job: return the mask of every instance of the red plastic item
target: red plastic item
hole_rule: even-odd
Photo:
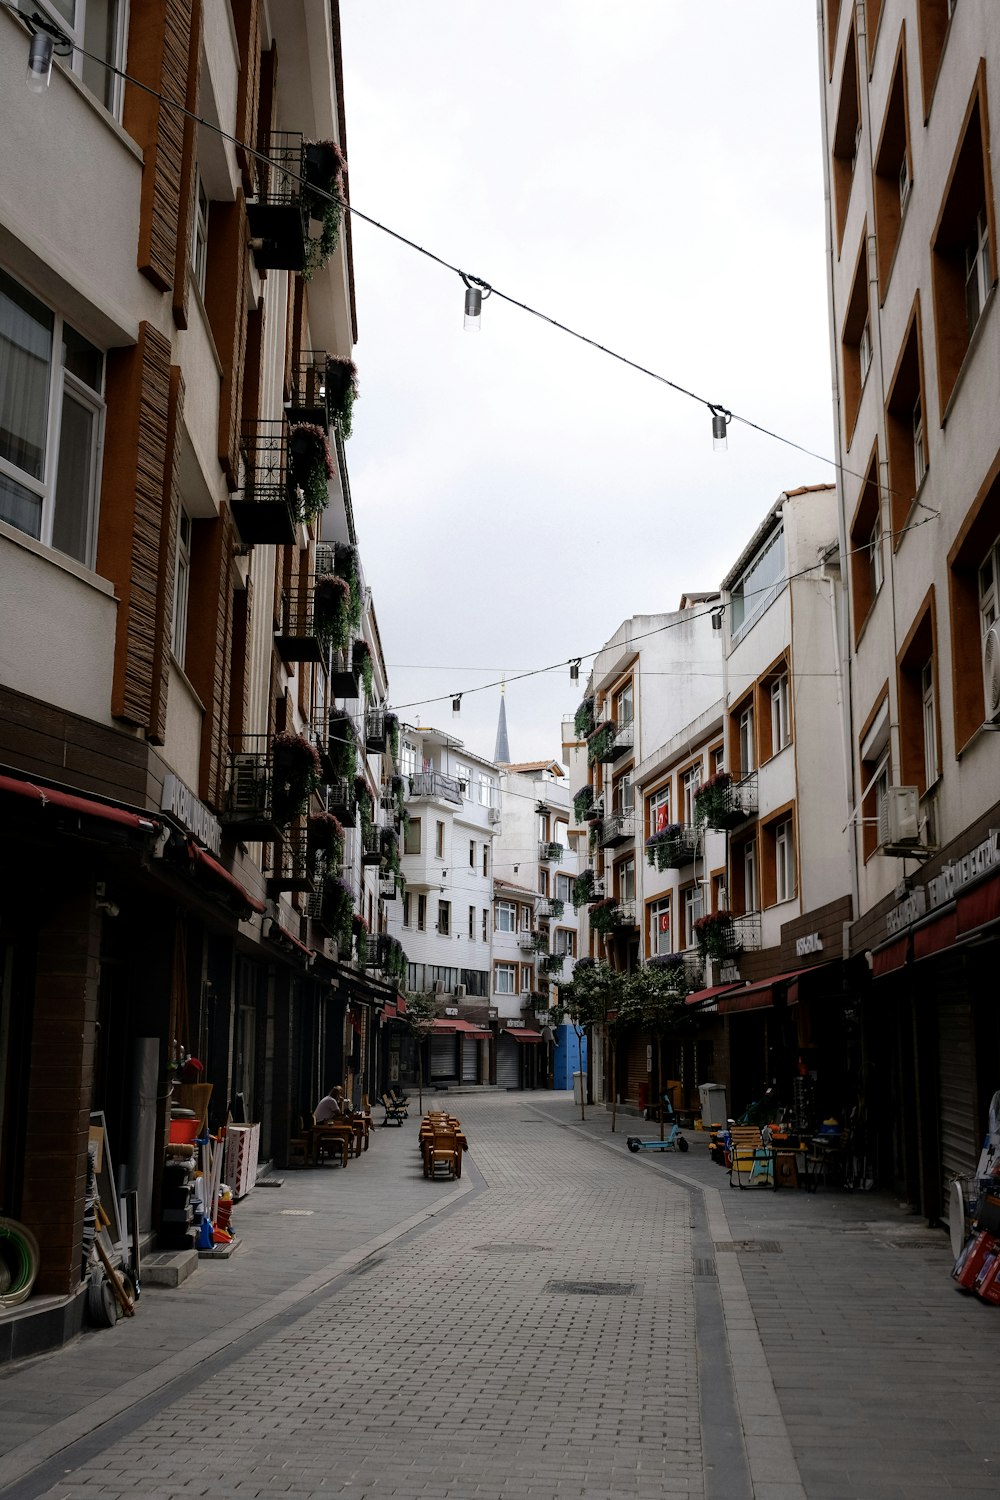
[[[1000,1305],[1000,1254],[996,1254],[986,1271],[980,1274],[976,1284],[976,1295],[987,1304]]]
[[[952,1274],[957,1283],[963,1290],[972,1291],[987,1259],[997,1251],[998,1242],[985,1232],[980,1232],[965,1248],[957,1260]]]
[[[196,1119],[179,1119],[170,1121],[169,1140],[171,1144],[193,1144],[197,1138],[200,1130],[200,1122]]]

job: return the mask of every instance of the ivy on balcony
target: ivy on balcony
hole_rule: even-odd
[[[593,787],[587,784],[576,793],[573,799],[574,816],[578,824],[583,823],[586,819],[594,801],[594,794]]]
[[[597,887],[597,881],[593,868],[586,868],[574,881],[571,898],[574,910],[579,910],[582,906],[586,905],[594,898]]]
[[[609,756],[614,743],[616,732],[616,727],[612,721],[605,721],[594,729],[588,740],[587,760],[590,767],[602,762]]]
[[[329,725],[329,735],[330,741],[329,752],[335,775],[340,778],[350,779],[357,772],[357,736],[352,718],[346,714],[338,711],[331,714]]]
[[[606,897],[592,903],[589,908],[589,917],[591,929],[599,934],[608,935],[621,925],[621,913],[619,905],[616,899],[612,897]]]
[[[595,729],[595,702],[593,697],[588,697],[579,705],[574,718],[574,731],[578,739],[588,739]]]
[[[739,944],[734,931],[732,914],[725,911],[706,915],[694,922],[694,932],[701,957],[721,959],[732,955],[739,951]]]
[[[280,826],[285,826],[305,811],[311,795],[321,784],[321,764],[315,746],[301,735],[288,731],[275,735],[272,748],[273,790],[272,808],[275,822]]]
[[[347,580],[334,573],[320,574],[315,580],[314,593],[315,602],[314,622],[317,635],[325,652],[346,648],[350,637],[350,586]]]
[[[724,826],[723,819],[730,806],[730,792],[732,784],[732,777],[730,772],[724,770],[718,772],[696,789],[694,795],[694,808],[696,824],[704,824],[712,829]]]

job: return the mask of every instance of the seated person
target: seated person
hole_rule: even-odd
[[[342,1087],[337,1086],[330,1089],[326,1095],[318,1102],[314,1112],[314,1123],[319,1125],[344,1118],[345,1112]]]

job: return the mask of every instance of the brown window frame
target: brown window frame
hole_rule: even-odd
[[[884,760],[888,774],[888,786],[893,785],[891,740],[889,720],[890,711],[887,681],[880,688],[873,705],[858,735],[859,790],[862,794],[859,807],[862,855],[865,863],[878,853],[880,846],[878,836],[876,787],[869,784]],[[882,710],[883,704],[887,705],[886,739],[884,749],[880,745],[878,754],[873,757],[863,758],[862,753],[864,743]]]
[[[865,477],[860,490],[849,528],[849,563],[850,597],[854,643],[856,648],[885,580],[884,532],[879,477],[878,442],[873,447]],[[879,524],[879,547],[881,551],[882,580],[877,588],[873,587],[871,575],[871,538],[877,520]]]
[[[1000,459],[998,455],[966,515],[948,555],[949,608],[952,649],[952,692],[955,755],[960,757],[981,729],[985,719],[986,704],[982,667],[982,634],[979,592],[979,568],[998,538],[1000,509]],[[975,649],[968,649],[969,641],[976,641]],[[958,643],[965,642],[967,647],[961,650]]]
[[[917,35],[921,72],[924,124],[928,122],[944,52],[949,38],[952,18],[948,14],[948,0],[917,0]]]
[[[909,105],[904,23],[902,27],[878,144],[874,156],[873,194],[880,305],[884,304],[905,217],[913,189],[912,156],[909,141]],[[906,161],[909,186],[906,203],[900,201],[901,166]]]
[[[930,469],[926,381],[924,373],[922,324],[919,290],[913,303],[893,372],[888,383],[885,410],[890,509],[893,551],[897,551],[902,542],[907,521]],[[913,442],[913,415],[918,399],[921,404],[923,420],[924,475],[917,484]]]
[[[863,228],[841,334],[842,406],[846,448],[850,450],[874,353],[867,370],[862,377],[860,347],[863,330],[867,326],[871,337],[873,323],[867,263],[868,231],[866,221]]]
[[[756,737],[760,766],[764,764],[793,743],[794,737],[792,718],[792,676],[788,650],[785,650],[766,670],[757,681],[755,697]],[[776,750],[773,745],[771,711],[771,687],[782,675],[788,678],[788,741]]]
[[[927,792],[926,763],[926,747],[924,741],[922,671],[927,661],[931,661],[934,689],[937,779],[941,776],[942,762],[940,707],[940,677],[938,661],[935,591],[932,583],[923,599],[897,655],[898,733],[901,785],[916,786],[921,797]]]
[[[843,239],[857,165],[857,143],[860,120],[860,92],[856,28],[852,20],[845,56],[836,116],[831,143],[831,176],[838,257],[842,251]],[[849,92],[853,83],[853,96]]]

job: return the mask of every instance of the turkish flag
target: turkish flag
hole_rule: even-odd
[[[660,914],[659,921],[659,929],[661,933],[667,933],[669,930],[669,913]]]
[[[656,825],[655,830],[657,833],[665,830],[668,822],[668,807],[665,803],[656,808]]]

